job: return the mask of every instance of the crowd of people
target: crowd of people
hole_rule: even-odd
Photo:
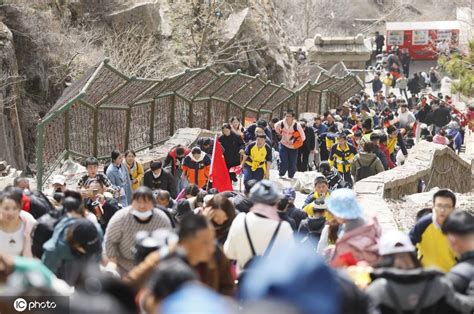
[[[164,159],[151,162],[147,171],[133,150],[111,152],[110,160],[103,168],[94,156],[84,160],[86,171],[75,186],[69,186],[65,176],[55,174],[49,194],[30,190],[28,178],[18,178],[0,193],[0,294],[19,296],[70,296],[69,312],[138,313],[234,313],[238,312],[317,313],[471,313],[474,307],[474,217],[463,208],[456,207],[456,197],[450,190],[442,189],[433,194],[433,208],[423,209],[409,233],[398,231],[382,232],[376,217],[366,216],[352,189],[355,182],[403,164],[411,146],[422,139],[457,149],[463,134],[458,122],[452,120],[448,97],[411,94],[410,98],[383,93],[374,86],[374,97],[362,92],[335,110],[316,116],[310,121],[297,119],[294,111],[288,109],[282,119],[259,120],[245,127],[236,116],[222,125],[222,134],[215,139],[201,138],[194,147],[177,146],[172,148]],[[218,144],[222,150],[230,179],[235,182],[244,181],[243,191],[218,191],[210,175],[214,149]],[[314,191],[299,205],[294,188],[280,189],[278,184],[270,180],[271,169],[275,169],[281,179],[295,182],[295,172],[314,171]]]

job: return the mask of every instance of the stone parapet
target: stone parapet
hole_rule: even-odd
[[[458,193],[465,193],[471,191],[471,164],[464,160],[448,147],[424,141],[413,147],[404,165],[395,168],[357,182],[356,189],[357,193],[370,194],[379,194],[381,190],[383,198],[399,199],[405,195],[417,193],[420,185],[424,182],[426,191],[436,186],[444,188],[449,188]]]

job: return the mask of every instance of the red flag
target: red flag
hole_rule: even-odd
[[[229,174],[219,141],[216,135],[214,141],[214,146],[212,160],[211,164],[210,177],[213,183],[213,187],[217,189],[220,192],[229,191],[233,191],[232,183]]]

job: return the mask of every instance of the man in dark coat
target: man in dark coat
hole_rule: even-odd
[[[435,110],[433,112],[433,122],[435,126],[434,130],[434,134],[437,134],[440,129],[448,124],[451,120],[451,114],[449,108],[447,108],[445,102],[440,102],[440,103],[439,107]]]
[[[162,169],[162,164],[161,160],[156,162],[152,162],[150,166],[150,170],[147,171],[144,176],[144,185],[148,187],[153,190],[159,190],[157,189],[165,190],[169,192],[172,198],[176,198],[177,194],[176,185],[175,181],[172,175],[166,171]]]
[[[411,59],[408,50],[404,50],[401,56],[401,62],[404,76],[408,78],[409,76],[409,71],[410,63]]]
[[[224,158],[229,171],[233,167],[238,166],[241,161],[241,156],[245,147],[243,141],[241,137],[231,130],[231,125],[228,123],[224,123],[222,127],[222,132],[223,134],[219,137],[219,141],[223,149]],[[238,180],[235,173],[230,173],[231,178],[234,182]]]
[[[446,234],[451,246],[458,256],[457,263],[446,275],[448,279],[452,282],[455,290],[461,294],[474,296],[474,216],[467,212],[460,210],[461,211],[456,211],[449,215],[443,224],[442,229],[445,234]]]
[[[422,83],[418,74],[416,73],[415,73],[413,78],[410,79],[408,83],[408,90],[410,91],[411,95],[418,95],[420,92]]]
[[[298,149],[297,166],[297,171],[303,172],[308,170],[309,155],[314,152],[315,146],[315,135],[313,130],[311,127],[307,127],[307,122],[302,120],[301,125],[306,136],[302,146]]]
[[[379,54],[381,54],[383,51],[383,47],[385,43],[385,37],[382,35],[378,33],[380,32],[375,32],[375,36],[376,52],[375,50],[376,55]]]

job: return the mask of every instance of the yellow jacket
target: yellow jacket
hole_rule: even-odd
[[[454,251],[451,248],[447,238],[442,232],[440,227],[433,221],[433,215],[428,215],[421,218],[415,225],[410,232],[409,235],[413,244],[415,244],[418,250],[418,256],[423,267],[436,267],[445,272],[448,272],[456,263]]]
[[[344,151],[338,144],[334,144],[330,151],[329,162],[331,166],[336,168],[339,173],[350,173],[350,164],[354,158],[357,153],[356,149],[351,145],[348,142]]]
[[[144,175],[144,171],[143,167],[141,163],[136,161],[134,165],[133,166],[129,165],[126,161],[125,164],[127,165],[128,173],[129,173],[132,184],[132,191],[135,191],[142,183],[142,182]],[[132,183],[136,180],[137,180],[136,183]]]

